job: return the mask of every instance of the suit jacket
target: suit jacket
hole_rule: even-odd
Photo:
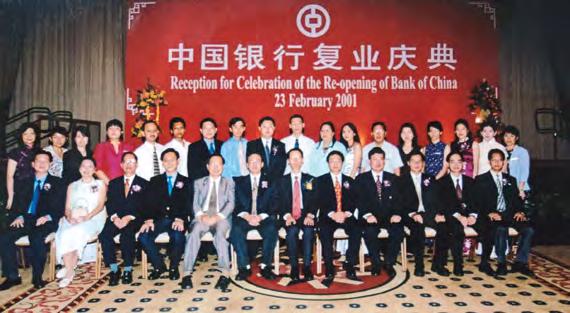
[[[282,177],[284,173],[286,165],[287,159],[286,153],[285,146],[282,142],[272,138],[270,152],[269,167],[265,159],[265,148],[263,142],[261,138],[258,139],[254,140],[247,143],[246,155],[248,156],[254,153],[260,154],[264,162],[264,166],[261,170],[268,176],[270,180],[275,181]]]
[[[319,223],[326,222],[333,222],[328,215],[331,212],[336,212],[337,204],[333,181],[330,172],[321,176],[316,179],[316,199],[315,204],[319,214]],[[356,207],[356,184],[352,178],[343,174],[342,179],[341,194],[342,210],[345,212],[349,212],[353,214],[353,217]]]
[[[292,210],[293,188],[291,180],[291,174],[287,174],[279,179],[275,187],[275,202],[277,207],[277,211],[282,218],[287,214],[292,214]],[[302,198],[302,208],[301,215],[299,219],[302,220],[310,213],[316,216],[315,199],[315,194],[314,190],[315,178],[308,174],[302,173],[300,183]]]
[[[217,190],[218,208],[218,212],[222,214],[225,218],[230,218],[235,206],[235,185],[233,180],[229,178],[221,177],[219,183]],[[208,207],[206,201],[209,189],[209,176],[204,177],[194,181],[194,189],[193,210],[194,216],[203,213],[207,213]]]
[[[38,218],[49,214],[53,222],[57,224],[60,218],[64,215],[65,209],[65,204],[66,186],[60,178],[48,174],[42,188],[41,188],[35,216]],[[36,176],[34,176],[21,180],[16,180],[13,206],[9,212],[11,218],[16,218],[19,216],[26,216],[30,205],[32,201],[35,185]]]
[[[158,220],[164,218],[174,219],[179,218],[186,222],[191,221],[193,217],[191,213],[190,205],[192,200],[192,186],[188,178],[178,173],[174,182],[171,195],[168,194],[168,185],[166,172],[165,173],[152,177],[147,187],[144,213],[142,214],[145,220],[150,219]]]
[[[252,214],[252,192],[251,175],[242,176],[234,178],[235,186],[235,208],[233,214],[236,216],[243,212]],[[270,216],[276,215],[275,203],[273,202],[274,186],[269,180],[267,176],[262,174],[260,177],[258,184],[257,209],[257,215],[266,214]]]
[[[462,200],[458,199],[453,179],[450,174],[448,174],[437,180],[438,186],[438,191],[439,207],[436,213],[445,215],[447,220],[450,218],[456,213],[466,216],[473,213],[477,214],[478,211],[473,200],[475,195],[475,187],[474,180],[470,177],[462,174]]]
[[[433,219],[437,207],[437,185],[434,177],[430,175],[422,173],[420,182],[421,188],[422,203],[425,210],[425,212],[421,214],[426,218]],[[411,173],[409,172],[400,177],[401,194],[403,213],[407,215],[411,213],[418,213],[419,200]]]
[[[145,194],[150,191],[147,188],[149,183],[144,179],[135,175],[130,185],[130,188],[127,196],[125,198],[124,189],[124,176],[118,177],[110,181],[107,193],[106,209],[109,217],[115,214],[120,218],[131,215],[138,219],[142,217],[143,211],[145,204]]]
[[[498,189],[493,176],[490,171],[478,176],[475,181],[475,186],[477,194],[476,202],[481,214],[487,215],[494,212],[498,214],[497,207]],[[515,178],[505,173],[502,173],[503,194],[506,204],[506,211],[500,214],[505,222],[511,221],[515,213],[523,211],[523,203],[521,199],[518,195],[518,188]]]
[[[199,140],[189,145],[188,150],[187,162],[188,172],[188,176],[190,179],[192,181],[209,175],[206,165],[207,165],[210,155],[209,149],[207,145],[203,139]],[[214,139],[215,153],[220,154],[221,148],[223,142],[216,139]]]
[[[371,170],[359,175],[356,180],[358,195],[358,205],[360,218],[364,219],[364,215],[372,214],[377,218],[379,222],[386,222],[393,215],[402,215],[402,206],[400,196],[400,191],[399,180],[397,176],[391,173],[384,171],[382,175],[382,196],[380,200],[378,197],[376,182]]]

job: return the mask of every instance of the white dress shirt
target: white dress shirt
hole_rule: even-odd
[[[332,179],[333,189],[334,190],[335,183],[337,178],[341,189],[341,194],[342,192],[343,184],[342,177],[342,173],[337,174],[333,174],[332,171],[330,174]],[[347,211],[344,211],[345,214],[347,218],[352,216],[352,213]],[[328,216],[332,218],[332,214],[336,212],[336,210],[332,212],[329,212]],[[336,196],[336,193],[335,194]]]
[[[190,144],[191,143],[183,139],[183,143],[178,140],[173,138],[172,140],[165,144],[164,148],[166,149],[168,148],[172,148],[176,150],[179,154],[179,159],[178,172],[184,176],[188,177],[187,159],[188,153],[188,148]]]
[[[304,160],[309,160],[310,155],[313,150],[315,145],[315,141],[308,137],[302,134],[297,138],[292,134],[280,140],[285,144],[285,151],[288,152],[295,147],[295,142],[298,138],[299,145],[299,149],[303,152],[303,156]],[[308,162],[304,162],[303,167],[302,165],[301,171],[307,173],[308,171]],[[284,174],[289,174],[291,171],[289,164],[287,164]]]
[[[385,171],[377,172],[373,171],[375,170],[370,170],[372,174],[374,182],[375,184],[379,177],[380,181],[380,183],[383,184],[383,172]],[[366,219],[373,214],[372,213],[368,213],[362,216],[365,220]]]
[[[303,207],[302,180],[302,174],[300,173],[296,173],[298,174],[291,173],[291,191],[292,189],[291,199],[293,199],[294,190],[295,186],[295,179],[298,179],[299,183],[300,193],[300,207],[301,211],[305,208]],[[291,213],[286,213],[283,217],[284,220],[287,220],[288,217],[291,216]],[[291,206],[292,208],[292,204],[291,202]]]
[[[134,152],[138,160],[138,164],[136,174],[142,178],[148,181],[154,176],[154,166],[153,159],[154,147],[156,147],[156,152],[160,171],[160,175],[165,172],[161,159],[161,154],[164,150],[164,146],[158,143],[152,144],[145,141],[142,145],[137,148]]]
[[[414,215],[417,211],[417,213],[421,213],[425,212],[425,209],[423,203],[422,193],[422,189],[421,184],[422,184],[421,177],[421,173],[416,174],[411,172],[410,173],[415,189],[418,199],[419,204],[416,212],[411,212],[409,215],[410,217]]]
[[[220,212],[219,207],[219,199],[220,185],[221,177],[214,178],[210,176],[209,177],[209,184],[208,193],[204,202],[204,206],[201,211],[196,214],[196,217],[203,215],[208,213],[208,207],[210,200],[214,184],[216,185],[216,190],[218,194],[217,198],[216,207],[217,213],[221,218],[226,219],[225,215]]]
[[[257,183],[258,193],[258,198],[259,196],[259,189],[261,188],[260,183],[261,174],[257,174],[257,175],[250,174],[250,182],[251,186],[252,202],[253,200],[253,190]],[[246,212],[242,212],[238,214],[238,216],[243,218],[251,213]],[[268,217],[268,214],[264,213],[260,213],[262,214],[258,214],[262,220],[263,220]]]
[[[454,176],[454,174],[450,172],[450,176],[453,182],[453,185],[456,189],[457,187],[458,183],[461,188],[462,192],[464,190],[463,187],[463,175]],[[471,216],[477,219],[478,215],[477,213],[471,213],[470,216]],[[461,215],[458,213],[454,213],[453,216],[457,218]]]

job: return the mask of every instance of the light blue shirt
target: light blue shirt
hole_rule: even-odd
[[[231,138],[224,142],[221,148],[221,154],[225,161],[222,177],[227,177],[229,178],[242,176],[248,173],[242,173],[240,166],[240,161],[238,153],[240,142],[242,146],[242,152],[243,160],[246,161],[247,140],[243,137],[238,141],[232,136]]]
[[[530,191],[530,187],[528,181],[530,169],[530,159],[528,151],[524,148],[520,146],[516,145],[511,154],[508,165],[510,175],[516,178],[517,182],[517,186],[521,181],[525,181],[524,191]]]
[[[322,145],[320,141],[315,144],[313,149],[307,161],[308,166],[307,167],[308,173],[313,176],[317,177],[330,172],[328,164],[327,159],[328,154],[333,151],[337,151],[341,152],[346,157],[347,151],[344,145],[338,141],[335,141],[334,144],[330,145],[326,152],[324,151]]]

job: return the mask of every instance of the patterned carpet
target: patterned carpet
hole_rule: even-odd
[[[570,269],[534,252],[531,258],[531,267],[536,273],[537,278],[530,278],[517,274],[510,274],[505,278],[492,278],[478,272],[474,262],[467,262],[465,277],[442,277],[430,272],[423,278],[414,277],[398,268],[396,277],[390,278],[383,274],[377,277],[364,276],[362,284],[344,280],[341,270],[330,289],[324,289],[317,283],[302,283],[286,288],[287,278],[279,278],[271,283],[255,274],[246,282],[233,281],[228,291],[222,292],[213,288],[219,276],[219,272],[213,269],[214,261],[199,265],[193,278],[194,288],[190,290],[181,290],[177,283],[166,278],[155,281],[144,281],[138,276],[131,285],[122,285],[112,288],[107,287],[107,276],[95,282],[93,264],[80,267],[76,281],[68,288],[59,290],[54,282],[39,291],[31,289],[10,300],[0,308],[1,312],[218,312],[239,312],[243,311],[264,312],[316,312],[340,310],[344,312],[561,312],[570,312]],[[140,275],[140,267],[136,266],[135,276]],[[283,265],[281,273],[285,274],[289,270]],[[426,258],[426,268],[431,267]]]

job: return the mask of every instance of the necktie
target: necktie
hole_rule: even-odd
[[[241,175],[247,175],[248,172],[246,163],[244,150],[243,146],[243,142],[240,141],[238,145],[238,152],[239,168]]]
[[[217,192],[216,183],[214,180],[212,183],[212,189],[209,201],[208,208],[208,214],[209,216],[213,216],[217,214]]]
[[[301,190],[300,186],[299,177],[295,177],[293,189],[293,197],[292,216],[294,220],[297,220],[301,215]]]
[[[270,159],[270,148],[268,143],[266,143],[265,148],[266,162],[265,162],[267,167],[269,167]]]
[[[125,182],[124,191],[125,198],[127,198],[129,193],[130,187],[130,185],[129,178],[125,178]]]
[[[376,186],[378,199],[381,200],[382,198],[382,183],[380,179],[380,175],[378,175],[376,181]]]
[[[257,215],[257,206],[258,188],[258,182],[256,177],[253,178],[252,195],[252,215]]]
[[[158,175],[160,174],[160,170],[157,153],[156,148],[156,146],[154,146],[153,149],[153,160],[154,172],[154,176]]]
[[[336,211],[338,212],[342,212],[342,195],[341,186],[339,182],[338,177],[335,177],[335,181],[334,186],[335,193],[337,204]]]
[[[172,176],[167,176],[167,180],[168,192],[169,196],[171,196],[173,187],[172,178]]]
[[[210,155],[214,154],[215,152],[215,146],[213,140],[211,143],[210,141],[209,147],[209,151]]]
[[[31,215],[35,216],[40,194],[40,188],[41,182],[40,180],[36,180],[36,182],[33,194],[32,201],[29,208],[28,213]]]
[[[295,140],[294,148],[298,149],[299,147],[299,140],[297,137]]]
[[[506,209],[506,205],[503,193],[503,187],[500,174],[499,173],[496,177],[495,181],[497,188],[498,193],[497,204],[497,211],[503,213]]]
[[[456,183],[455,187],[456,195],[458,200],[462,200],[462,189],[458,178],[456,181]]]

